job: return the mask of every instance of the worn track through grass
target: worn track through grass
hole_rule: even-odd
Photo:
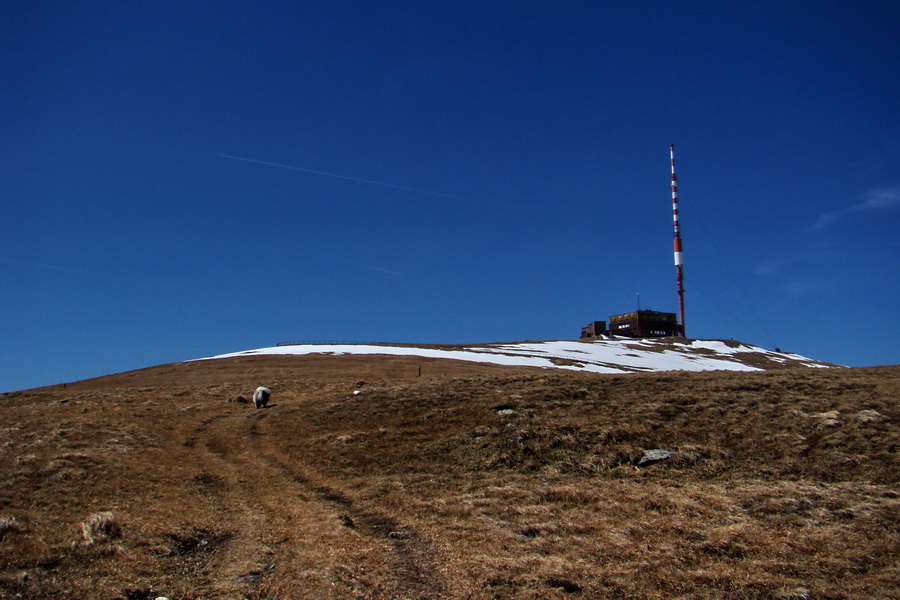
[[[207,452],[200,458],[204,469],[225,481],[218,493],[221,503],[239,516],[230,549],[218,560],[224,567],[218,571],[227,584],[215,590],[224,594],[247,590],[267,578],[267,569],[277,564],[280,571],[293,572],[300,568],[290,550],[303,542],[299,539],[283,540],[278,555],[266,555],[266,549],[274,546],[274,540],[265,538],[263,533],[272,529],[271,522],[278,522],[282,531],[289,532],[298,528],[298,502],[321,505],[314,509],[304,508],[303,529],[327,529],[338,523],[379,546],[385,547],[390,558],[391,576],[388,585],[391,596],[425,600],[444,596],[433,549],[409,526],[386,514],[358,507],[346,492],[322,482],[313,465],[287,464],[276,456],[277,442],[265,427],[267,417],[277,406],[262,411],[215,416],[204,420],[189,439],[189,445],[202,446]],[[325,522],[310,524],[308,514],[318,514]],[[371,551],[371,542],[363,549]]]
[[[316,476],[308,465],[302,469],[295,465],[291,468],[275,458],[271,448],[262,449],[273,437],[264,435],[261,439],[256,427],[262,421],[260,417],[251,430],[262,458],[267,464],[274,465],[287,477],[314,493],[316,498],[331,505],[337,512],[342,525],[375,539],[380,543],[390,545],[396,590],[400,597],[424,599],[445,597],[440,575],[441,569],[437,561],[434,548],[409,526],[386,514],[368,509],[361,508],[341,490],[315,481]]]

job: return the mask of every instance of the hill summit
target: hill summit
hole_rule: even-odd
[[[501,343],[477,345],[437,345],[293,343],[217,356],[211,358],[266,355],[376,355],[415,356],[434,359],[449,359],[502,365],[554,368],[597,373],[618,373],[676,371],[757,371],[796,367],[832,367],[837,366],[779,350],[769,351],[759,347],[731,340],[686,340],[682,338],[632,338],[608,337],[589,341],[552,341]]]

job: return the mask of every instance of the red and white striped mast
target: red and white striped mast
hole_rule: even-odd
[[[683,255],[678,206],[677,180],[675,171],[674,144],[670,144],[670,149],[671,171],[671,179],[673,214],[674,228],[674,259],[677,275],[677,286],[680,324],[679,327],[679,332],[682,337],[686,337],[685,330],[684,303],[683,272]]]

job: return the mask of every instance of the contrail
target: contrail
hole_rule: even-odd
[[[370,269],[402,277],[404,274],[397,272],[367,264],[343,258],[338,258],[338,260],[351,264]]]
[[[294,166],[223,154],[217,155],[224,158],[303,172],[318,175],[395,189],[405,191],[423,194],[441,198],[518,210],[525,212],[533,212],[529,210],[515,206],[499,203],[483,201],[456,195],[437,192],[429,190],[363,178],[327,172]]]
[[[0,258],[4,262],[42,268],[76,273],[94,275],[95,273],[78,269],[41,263],[8,258]]]

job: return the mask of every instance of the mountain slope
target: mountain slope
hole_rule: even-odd
[[[170,364],[72,384],[0,395],[0,598],[188,599],[490,598],[895,598],[900,578],[900,459],[900,366],[865,369],[784,369],[766,372],[688,372],[601,374],[400,355],[314,354],[297,356],[253,355]],[[272,405],[262,411],[243,401],[260,382],[273,388]],[[650,450],[666,450],[668,458],[643,463]]]

